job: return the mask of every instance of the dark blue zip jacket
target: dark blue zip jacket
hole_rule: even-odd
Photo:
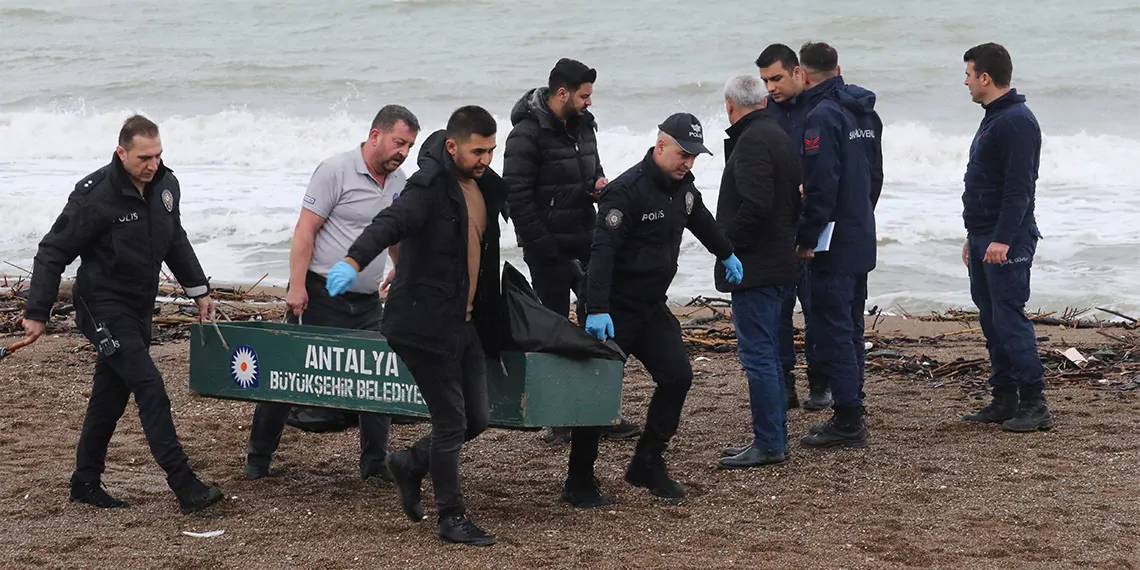
[[[826,272],[855,275],[871,272],[876,265],[876,241],[874,207],[881,185],[881,173],[877,188],[872,175],[875,149],[881,136],[881,123],[873,109],[875,97],[870,91],[845,85],[842,78],[837,75],[804,92],[811,110],[806,117],[802,142],[805,199],[796,242],[797,246],[814,249],[828,222],[835,221],[835,228],[829,250],[816,253],[812,263],[813,269]]]
[[[1037,228],[1034,215],[1035,197],[1035,184],[1038,177],[1042,139],[1040,128],[1034,115],[1025,104],[1025,97],[1012,90],[985,106],[985,115],[970,147],[970,153],[964,180],[963,202],[965,227],[970,234],[992,234],[992,241],[1008,245],[1021,233],[1027,230],[1037,236]]]
[[[774,118],[786,134],[795,142],[801,141],[807,114],[812,109],[805,94],[801,94],[783,103],[775,102],[769,97],[765,110]]]

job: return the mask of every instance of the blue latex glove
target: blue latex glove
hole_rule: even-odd
[[[329,294],[334,297],[342,294],[350,288],[357,278],[358,272],[347,262],[341,261],[334,265],[329,272],[326,278],[326,289]]]
[[[593,314],[587,316],[586,323],[586,331],[600,340],[604,342],[608,338],[614,337],[614,324],[609,314]]]
[[[743,277],[743,268],[741,263],[734,253],[727,258],[720,261],[726,269],[726,277],[730,284],[741,284]]]

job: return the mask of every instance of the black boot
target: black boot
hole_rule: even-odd
[[[541,439],[546,444],[559,446],[568,444],[571,440],[571,428],[565,427],[550,427],[544,434]]]
[[[803,401],[803,407],[805,410],[816,411],[825,410],[831,408],[833,402],[830,388],[826,378],[809,368],[808,372],[809,388],[809,397]]]
[[[492,546],[496,541],[494,536],[484,531],[473,523],[466,513],[441,517],[438,525],[440,538],[447,542],[477,546]]]
[[[388,469],[398,493],[404,513],[413,522],[420,522],[425,518],[421,495],[423,474],[414,473],[411,463],[411,456],[408,450],[389,454],[386,461]]]
[[[1027,393],[1022,393],[1015,417],[1006,421],[1002,425],[1003,430],[1018,433],[1026,433],[1041,430],[1050,430],[1054,424],[1053,418],[1047,407],[1044,394],[1040,390]]]
[[[566,479],[561,495],[560,500],[580,509],[596,508],[613,504],[613,499],[601,492],[599,480],[592,476],[585,480],[581,477],[571,475]]]
[[[679,483],[671,479],[668,474],[663,456],[666,445],[660,442],[652,441],[649,435],[644,433],[638,443],[637,448],[625,475],[626,481],[631,485],[648,489],[650,493],[661,498],[674,499],[683,499],[685,495],[685,488]]]
[[[796,379],[794,371],[788,371],[785,375],[785,391],[787,403],[787,409],[795,409],[800,407],[800,405],[795,385]]]
[[[386,463],[381,463],[377,465],[361,465],[360,471],[362,480],[367,481],[380,481],[392,484],[393,480],[392,474]]]
[[[224,498],[222,491],[216,486],[204,484],[196,475],[191,474],[184,483],[173,489],[177,497],[182,514],[189,514],[200,511],[220,501]]]
[[[634,438],[642,434],[642,428],[636,423],[629,421],[622,417],[619,423],[615,425],[603,427],[601,432],[604,437],[609,440],[625,440]]]
[[[85,503],[100,508],[124,508],[128,506],[126,502],[111,496],[105,491],[104,487],[100,481],[78,481],[73,474],[70,483],[69,501],[75,503]]]
[[[868,443],[868,432],[863,421],[863,406],[843,406],[835,409],[833,418],[819,427],[819,433],[811,433],[801,439],[801,444],[807,447],[818,448],[841,447],[866,447]]]
[[[1002,386],[991,389],[993,397],[991,403],[979,410],[963,416],[961,421],[984,423],[1002,423],[1015,417],[1018,411],[1019,403],[1017,388],[1012,386]]]

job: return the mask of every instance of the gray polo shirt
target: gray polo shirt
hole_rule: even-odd
[[[335,263],[343,260],[349,248],[378,212],[391,205],[393,200],[405,186],[406,176],[400,168],[386,177],[385,184],[381,185],[372,177],[362,157],[361,146],[350,151],[332,156],[321,163],[313,174],[305,194],[302,207],[327,220],[316,235],[309,269],[325,277]],[[384,251],[364,269],[350,291],[360,293],[376,293],[385,275],[387,252]]]

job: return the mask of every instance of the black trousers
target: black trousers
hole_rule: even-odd
[[[382,312],[378,294],[347,293],[337,297],[330,297],[325,288],[325,280],[311,271],[306,278],[306,289],[309,296],[309,304],[302,316],[303,324],[361,330],[380,331]],[[247,453],[247,461],[254,465],[268,466],[278,446],[292,406],[288,404],[263,402],[255,407]],[[386,459],[391,416],[368,413],[360,413],[359,420],[361,448],[360,467],[362,475],[368,475],[383,467]],[[287,316],[288,322],[296,324],[299,320],[291,312]]]
[[[680,323],[664,302],[645,306],[612,303],[610,316],[614,323],[615,341],[626,353],[638,357],[657,385],[649,405],[644,432],[638,446],[638,452],[661,454],[677,431],[684,403],[692,383],[693,375],[687,349],[682,341]],[[576,428],[572,436],[568,478],[572,481],[585,481],[587,477],[593,478],[593,466],[597,456],[600,428]]]
[[[413,474],[420,477],[431,473],[439,518],[460,514],[466,511],[462,496],[459,466],[462,444],[475,438],[486,429],[489,419],[489,405],[486,374],[486,359],[475,327],[469,322],[463,329],[462,347],[458,358],[450,358],[412,346],[390,341],[392,347],[411,373],[429,410],[431,417],[431,431],[407,450],[411,457]]]
[[[543,306],[565,317],[569,317],[570,301],[570,294],[575,285],[575,273],[571,263],[576,259],[581,262],[583,269],[588,263],[588,257],[582,258],[576,258],[561,254],[553,257],[540,256],[527,248],[524,251],[524,259],[530,270],[532,285]]]
[[[138,406],[140,421],[152,454],[167,475],[167,481],[173,490],[185,485],[192,475],[186,456],[177,437],[171,414],[171,404],[165,389],[164,380],[150,357],[151,327],[149,316],[120,315],[105,322],[110,334],[121,344],[115,354],[97,359],[91,393],[76,453],[76,469],[73,477],[76,482],[98,482],[105,469],[105,460],[109,442],[132,393]],[[84,330],[89,339],[95,341],[89,330]]]

